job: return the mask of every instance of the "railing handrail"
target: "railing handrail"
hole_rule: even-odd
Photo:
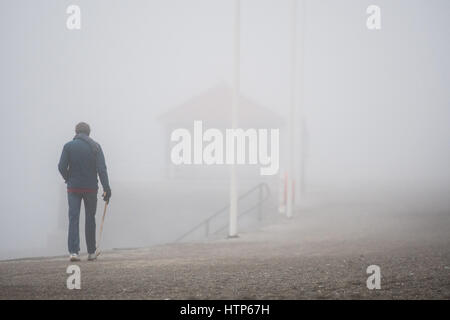
[[[257,204],[249,209],[248,209],[241,213],[238,213],[238,217],[240,217],[255,209],[269,198],[270,194],[270,189],[267,183],[262,183],[258,184],[244,193],[239,196],[237,200],[239,201],[246,197],[252,193],[256,190],[261,190],[266,189],[266,196],[259,200]],[[207,218],[203,220],[198,224],[182,235],[173,242],[178,242],[180,241],[204,225],[209,226],[209,222],[214,218],[229,209],[230,205],[227,205],[217,211]],[[219,232],[227,226],[225,226],[213,233]]]

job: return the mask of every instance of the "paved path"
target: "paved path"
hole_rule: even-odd
[[[66,268],[70,264],[65,257],[15,260],[0,262],[0,299],[211,299],[397,299],[450,298],[450,215],[444,211],[428,215],[389,211],[378,207],[334,207],[303,212],[291,220],[284,220],[255,232],[243,234],[237,239],[221,239],[206,243],[190,243],[162,245],[143,249],[115,250],[103,253],[96,262],[81,261],[77,263],[81,269],[81,290],[67,290],[66,285]],[[366,286],[366,267],[373,264],[381,266],[381,290],[368,290]],[[382,213],[373,215],[378,210]]]

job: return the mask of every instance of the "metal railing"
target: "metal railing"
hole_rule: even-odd
[[[239,196],[238,201],[240,201],[248,197],[258,191],[258,202],[253,206],[238,214],[238,218],[248,214],[254,210],[256,210],[258,220],[261,221],[262,219],[262,204],[267,201],[270,196],[270,189],[267,183],[260,183],[243,194]],[[178,242],[182,240],[199,229],[203,227],[205,228],[205,236],[207,237],[211,234],[210,229],[211,221],[221,215],[228,212],[230,206],[227,205],[214,213],[176,239],[174,242]],[[228,224],[219,228],[212,233],[216,234],[222,231],[229,226]]]

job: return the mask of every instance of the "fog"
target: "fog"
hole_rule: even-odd
[[[215,127],[216,106],[230,100],[233,81],[233,36],[234,2],[225,0],[75,1],[43,1],[1,0],[0,5],[0,131],[1,146],[0,259],[66,254],[67,210],[66,186],[56,167],[64,144],[73,138],[75,125],[82,120],[90,124],[92,138],[100,143],[105,154],[113,194],[106,218],[102,245],[106,248],[138,247],[171,242],[227,204],[229,200],[228,167],[174,167],[170,162],[170,131],[180,123],[191,130],[194,117],[202,116],[208,126]],[[436,209],[450,215],[450,87],[449,1],[417,1],[307,0],[299,7],[298,34],[298,69],[296,133],[304,132],[295,142],[295,175],[297,181],[304,180],[305,190],[296,189],[297,218],[302,216],[302,207],[332,202],[384,201],[396,204],[413,199],[417,213],[426,214]],[[287,168],[287,125],[290,113],[292,32],[292,1],[241,0],[240,94],[259,107],[260,113],[242,111],[241,125],[281,129],[280,175],[261,177],[253,166],[238,167],[239,195],[262,182],[270,185],[270,197],[264,204],[263,214],[269,219],[279,217],[280,179]],[[373,3],[381,7],[382,30],[368,30],[366,8]],[[81,30],[68,30],[66,7],[76,3],[81,9]],[[254,214],[239,222],[242,231],[253,226]],[[239,203],[240,211],[250,207],[255,200],[249,196]],[[104,203],[98,196],[97,226],[101,218]],[[80,225],[81,249],[85,251],[83,218]],[[191,114],[189,106],[198,104],[201,100],[200,114]]]

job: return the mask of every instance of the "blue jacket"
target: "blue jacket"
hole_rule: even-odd
[[[106,165],[104,155],[100,145],[85,134],[77,134],[72,141],[69,142],[64,145],[58,166],[59,171],[67,184],[67,188],[86,189],[98,189],[98,184],[97,173],[100,178],[101,183],[105,192],[110,189]]]

